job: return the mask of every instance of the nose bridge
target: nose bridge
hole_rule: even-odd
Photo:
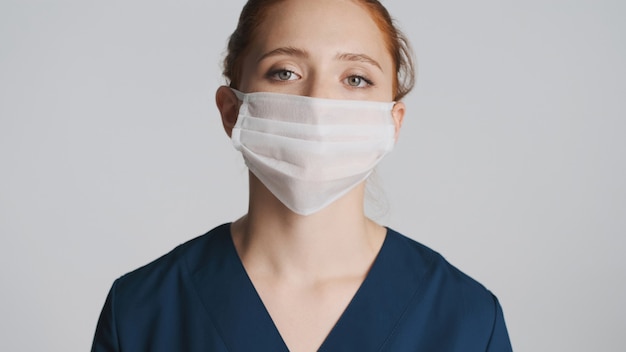
[[[318,70],[314,70],[316,71],[311,72],[307,81],[307,86],[304,95],[311,97],[320,98],[331,98],[333,95],[332,89],[332,85],[329,79],[329,75],[323,73]]]

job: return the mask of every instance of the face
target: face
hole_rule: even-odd
[[[391,56],[387,49],[381,32],[366,9],[351,0],[286,0],[274,6],[261,26],[244,60],[240,88],[243,92],[274,92],[324,98],[381,101],[391,101],[393,97],[393,79],[395,74]]]
[[[267,17],[259,27],[257,33],[244,58],[239,89],[244,92],[271,92],[332,99],[381,101],[388,102],[393,100],[393,82],[396,74],[393,65],[392,57],[385,44],[383,35],[367,10],[352,0],[284,0],[271,8]],[[240,102],[228,87],[222,86],[217,90],[216,101],[226,133],[230,136],[237,119]],[[403,102],[397,102],[391,112],[396,126],[396,139],[403,120],[405,109]]]

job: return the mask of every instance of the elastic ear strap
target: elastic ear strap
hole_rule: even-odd
[[[240,101],[243,101],[246,94],[234,88],[230,88],[235,94]]]

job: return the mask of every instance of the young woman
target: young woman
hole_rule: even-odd
[[[374,0],[249,0],[242,12],[238,27],[230,38],[224,71],[230,85],[218,88],[215,98],[226,132],[249,166],[249,211],[245,216],[186,243],[157,260],[118,279],[112,287],[99,320],[92,351],[446,351],[511,351],[500,304],[488,290],[447,263],[440,255],[406,237],[367,218],[364,213],[364,183],[374,166],[395,144],[405,113],[405,105],[400,101],[413,85],[413,69],[407,44],[382,5]]]

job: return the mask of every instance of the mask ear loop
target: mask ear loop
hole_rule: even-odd
[[[243,102],[246,95],[246,94],[234,88],[230,87],[230,88],[235,94],[240,101]]]
[[[247,98],[247,94],[240,91],[234,88],[230,87],[230,89],[234,92],[236,96],[239,101],[239,106],[238,117],[234,127],[236,128],[240,128],[242,123],[242,111],[247,117],[248,113],[248,108],[246,103],[247,101],[246,96]]]

